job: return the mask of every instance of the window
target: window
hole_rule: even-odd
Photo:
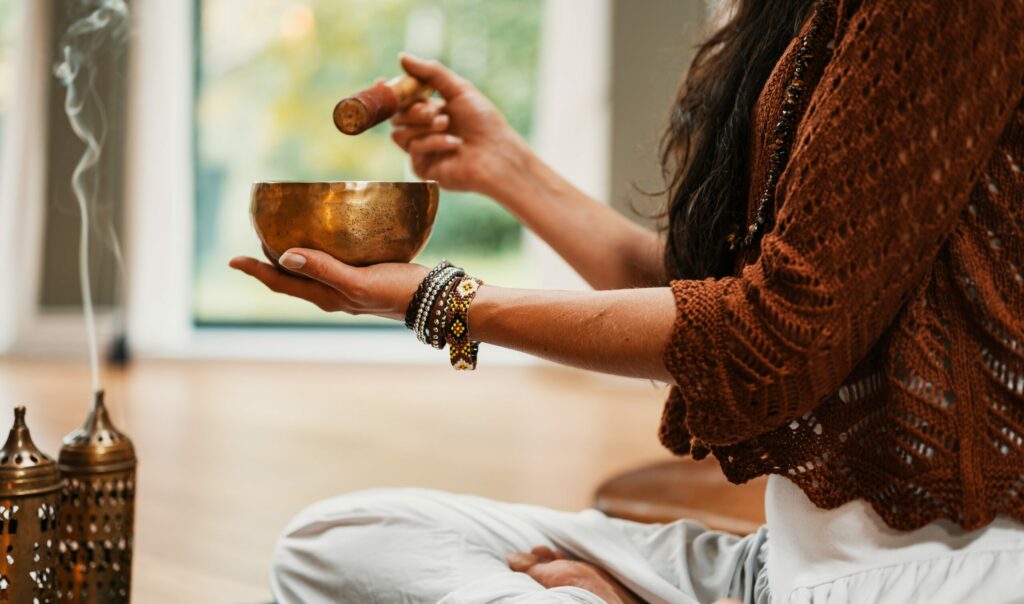
[[[199,35],[196,112],[196,191],[193,319],[198,325],[349,324],[381,324],[372,318],[326,315],[304,302],[267,294],[259,284],[226,268],[227,259],[241,253],[261,255],[248,218],[249,189],[254,180],[415,180],[404,154],[390,142],[388,127],[381,127],[352,138],[337,133],[330,118],[333,105],[343,96],[400,71],[396,55],[401,49],[439,58],[478,85],[498,105],[519,132],[530,135],[542,10],[542,0],[375,0],[200,0],[198,5]],[[529,286],[535,283],[522,261],[523,233],[517,222],[493,202],[476,195],[444,192],[431,243],[417,261],[429,265],[443,256],[505,285]]]

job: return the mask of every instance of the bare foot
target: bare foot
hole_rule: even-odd
[[[533,548],[532,553],[515,552],[506,556],[511,570],[526,573],[543,586],[550,588],[565,586],[573,586],[582,588],[602,598],[609,604],[644,604],[641,600],[604,570],[585,562],[565,559],[564,555],[543,546]]]

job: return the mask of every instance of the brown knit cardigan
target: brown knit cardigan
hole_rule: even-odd
[[[777,189],[774,226],[730,278],[672,282],[679,315],[664,361],[677,382],[664,410],[661,441],[676,454],[715,455],[730,480],[739,483],[767,473],[781,474],[796,483],[817,506],[830,509],[857,498],[867,500],[891,528],[910,530],[944,517],[967,529],[981,528],[1000,514],[1024,520],[1024,56],[1024,0],[869,0],[839,4],[833,52],[822,61]],[[751,151],[750,196],[755,199],[765,179],[767,150],[794,62],[792,44],[771,75],[756,106]]]

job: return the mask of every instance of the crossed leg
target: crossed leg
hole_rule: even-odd
[[[573,513],[420,489],[370,490],[319,502],[299,514],[286,529],[275,552],[272,585],[279,604],[317,604],[329,602],[479,604],[499,602],[522,604],[606,604],[614,601],[693,604],[731,596],[754,602],[762,578],[760,548],[765,538],[763,531],[745,538],[709,531],[694,522],[682,521],[666,525],[647,525],[611,519],[592,509]]]

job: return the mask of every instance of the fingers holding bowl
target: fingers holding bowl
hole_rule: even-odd
[[[345,292],[351,288],[357,269],[339,261],[324,252],[310,249],[293,248],[284,252],[279,261],[284,268],[315,280],[330,288],[339,292]]]
[[[344,310],[342,304],[349,302],[340,292],[318,281],[290,274],[270,264],[248,257],[236,257],[229,262],[229,266],[246,274],[260,281],[271,291],[307,300],[323,310],[328,311]]]

